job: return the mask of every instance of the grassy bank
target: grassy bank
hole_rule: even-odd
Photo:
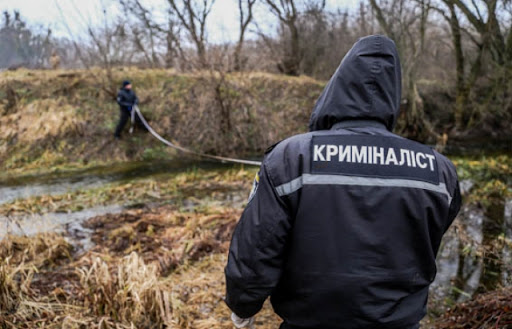
[[[127,78],[133,81],[135,90],[140,98],[140,107],[154,128],[165,137],[180,144],[200,151],[217,154],[242,156],[259,155],[270,145],[294,133],[305,131],[312,106],[323,87],[322,83],[306,77],[292,78],[260,73],[219,75],[214,73],[180,74],[164,70],[139,70],[134,68],[115,70],[114,80],[120,82]],[[102,71],[33,71],[20,70],[12,72],[3,72],[0,76],[0,159],[0,170],[34,170],[39,168],[80,167],[111,162],[168,158],[170,151],[140,130],[130,137],[125,130],[124,140],[118,142],[113,140],[113,133],[118,117],[118,107],[113,96],[103,90],[98,79]]]

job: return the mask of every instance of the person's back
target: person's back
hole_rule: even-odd
[[[310,133],[295,136],[280,143],[267,153],[254,192],[233,236],[226,273],[227,305],[241,318],[251,317],[259,311],[264,300],[270,295],[274,311],[284,319],[283,328],[415,328],[425,313],[429,287],[436,275],[435,257],[442,237],[460,209],[460,196],[456,172],[450,161],[428,147],[392,134],[400,103],[400,65],[394,42],[382,36],[371,36],[358,41],[347,55],[318,100],[311,118]]]

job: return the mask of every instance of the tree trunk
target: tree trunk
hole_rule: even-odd
[[[244,37],[243,33],[242,33],[236,46],[234,53],[234,71],[242,71],[244,66],[244,62],[241,57],[243,55],[241,54],[243,45]]]
[[[295,21],[291,21],[286,24],[290,33],[290,41],[289,48],[285,50],[285,54],[283,59],[279,66],[279,70],[283,73],[287,75],[296,76],[300,75],[300,66],[302,58],[300,48],[300,44],[299,33],[298,29],[295,24]]]
[[[452,35],[452,40],[454,48],[456,65],[456,97],[454,113],[454,119],[456,128],[461,130],[465,128],[467,120],[467,111],[469,96],[469,89],[466,83],[465,73],[464,71],[465,61],[463,52],[461,30],[458,18],[456,14],[455,8],[453,3],[447,3],[450,10],[450,23]]]

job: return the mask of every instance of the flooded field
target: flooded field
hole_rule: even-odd
[[[230,328],[229,312],[223,302],[223,270],[231,233],[244,207],[253,177],[257,169],[203,162],[133,163],[40,175],[0,178],[0,255],[9,259],[9,264],[3,264],[0,272],[10,273],[11,285],[24,285],[29,289],[11,297],[17,308],[7,320],[14,327],[30,328],[36,324],[56,328],[67,322],[69,328],[88,328],[89,324],[81,326],[79,322],[94,323],[97,328],[128,328],[131,323],[139,327],[147,327],[148,318],[155,323],[172,322],[179,328]],[[436,327],[449,328],[452,323],[447,318],[436,324],[441,315],[457,303],[469,300],[476,295],[512,285],[512,204],[509,156],[486,159],[457,158],[464,201],[463,209],[443,240],[438,259],[438,274],[431,288],[430,313],[423,323],[424,328]],[[151,285],[135,293],[147,295],[141,305],[154,308],[151,314],[117,314],[122,307],[143,307],[132,301],[114,302],[119,294],[111,284],[119,284],[120,274],[114,268],[137,266],[153,276]],[[257,328],[276,328],[279,322],[267,305],[257,320]],[[113,283],[104,282],[93,275],[108,276]],[[99,301],[105,304],[98,308],[92,307],[91,300]],[[20,310],[24,302],[31,306]],[[29,267],[38,269],[30,273]]]

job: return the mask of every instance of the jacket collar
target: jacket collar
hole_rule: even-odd
[[[336,130],[346,128],[365,128],[369,127],[387,130],[387,129],[386,125],[378,121],[374,120],[344,120],[334,124],[331,129],[332,130]]]

